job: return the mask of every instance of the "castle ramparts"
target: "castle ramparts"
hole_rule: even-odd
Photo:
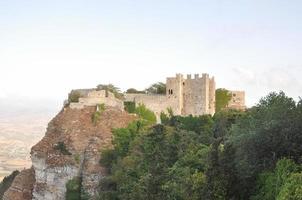
[[[182,74],[178,74],[174,77],[168,77],[166,80],[166,94],[159,95],[157,94],[125,93],[124,100],[123,102],[122,100],[115,98],[114,94],[108,91],[104,90],[89,89],[85,90],[75,90],[82,95],[77,103],[70,103],[71,108],[81,109],[85,106],[92,106],[103,103],[107,105],[107,106],[116,107],[122,110],[124,109],[124,101],[127,101],[135,102],[137,104],[143,104],[155,113],[159,120],[160,112],[167,112],[168,109],[172,109],[173,113],[176,115],[188,116],[189,115],[197,116],[206,114],[213,115],[215,112],[215,97],[216,85],[214,77],[210,77],[208,74],[204,73],[200,76],[199,74],[194,74],[194,77],[188,74],[185,78]],[[229,109],[245,110],[245,91],[230,91],[231,99],[226,107]]]

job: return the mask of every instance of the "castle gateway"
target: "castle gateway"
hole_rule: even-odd
[[[193,78],[188,74],[186,78],[181,74],[176,74],[176,77],[168,77],[166,81],[166,95],[142,94],[125,94],[125,101],[132,101],[137,104],[142,103],[149,109],[155,112],[158,118],[161,112],[167,112],[168,107],[172,109],[175,115],[180,115],[185,116],[190,115],[197,116],[207,114],[213,115],[215,112],[215,82],[214,77],[210,78],[208,74],[203,74],[200,78],[199,74],[195,74]]]

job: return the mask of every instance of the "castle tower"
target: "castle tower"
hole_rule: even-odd
[[[171,77],[167,78],[166,85],[166,94],[169,104],[173,111],[175,115],[182,115],[183,105],[183,87],[184,79],[182,74],[176,74],[176,77]]]
[[[195,74],[193,79],[192,80],[191,75],[187,75],[187,79],[183,81],[183,110],[182,114],[185,115],[189,115],[191,114],[195,116],[207,114],[209,114],[213,115],[215,112],[215,82],[214,77],[210,79],[208,74],[202,74],[202,77],[199,76],[199,74]]]
[[[216,104],[216,85],[214,77],[213,76],[210,80],[209,91],[209,114],[213,115],[215,114],[216,106],[215,108]]]

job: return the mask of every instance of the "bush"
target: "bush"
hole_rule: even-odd
[[[63,143],[65,142],[58,142],[54,147],[54,149],[58,150],[64,155],[72,155],[68,150],[66,147],[67,146]]]
[[[99,111],[95,111],[92,115],[92,121],[95,126],[100,119],[101,113]]]
[[[137,90],[134,88],[131,88],[127,89],[126,93],[135,94],[144,94],[147,92],[145,90],[141,91]]]
[[[74,155],[74,159],[78,165],[80,162],[80,156],[81,155],[78,154]]]
[[[166,84],[165,84],[161,82],[157,82],[159,83],[155,83],[150,86],[150,87],[145,90],[147,93],[152,94],[166,94]]]
[[[221,89],[217,89],[215,94],[216,98],[215,97],[216,101],[216,112],[218,112],[226,108],[228,104],[232,97],[231,94],[228,90],[220,88]]]
[[[129,113],[135,113],[135,111],[136,107],[135,102],[131,101],[125,101],[124,103],[124,107],[125,111],[127,111]]]
[[[150,111],[152,110],[147,109],[145,105],[143,104],[139,104],[139,106],[135,109],[135,113],[141,118],[151,123],[151,124],[155,124],[157,120],[156,121],[156,117],[154,113],[155,112]]]
[[[117,152],[112,149],[106,149],[102,151],[101,154],[100,164],[106,167],[110,167],[112,164],[115,159],[116,161],[117,154],[115,153]]]
[[[120,89],[117,87],[111,84],[103,85],[105,84],[100,84],[97,86],[97,90],[105,90],[106,92],[110,92],[114,94],[115,98],[122,99],[120,100],[124,99],[124,97],[123,93],[121,93]]]
[[[80,99],[81,95],[78,91],[73,91],[69,94],[68,101],[69,103],[72,102],[76,103],[79,102],[79,97]]]
[[[94,125],[96,125],[99,120],[100,120],[102,112],[103,113],[105,109],[105,105],[104,103],[102,104],[98,104],[97,106],[97,110],[92,114],[91,118]]]
[[[74,178],[70,180],[66,183],[66,190],[67,188],[66,195],[66,200],[81,200],[81,179],[79,177],[75,177],[77,178]]]
[[[97,110],[102,113],[104,110],[105,112],[105,104],[103,103],[101,104],[97,104]]]

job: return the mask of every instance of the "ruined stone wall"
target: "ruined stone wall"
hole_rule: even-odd
[[[125,94],[125,101],[132,101],[136,103],[137,104],[143,104],[149,109],[153,111],[159,120],[160,114],[162,112],[167,112],[167,108],[171,107],[173,110],[173,112],[175,108],[173,108],[166,95],[158,95],[140,94]]]
[[[146,107],[155,112],[158,117],[161,111],[165,112],[167,108],[172,108],[175,115],[192,115],[196,116],[200,115],[209,114],[213,115],[215,112],[215,82],[214,77],[210,79],[208,74],[203,74],[201,78],[197,73],[194,77],[193,80],[189,74],[186,80],[182,74],[176,74],[176,77],[168,77],[166,83],[166,96],[162,95],[135,94],[126,94],[126,101],[134,101],[137,103],[142,103],[146,105]]]
[[[74,109],[81,109],[85,106],[94,106],[98,104],[102,104],[103,103],[108,106],[120,108],[118,109],[123,110],[124,108],[123,101],[119,99],[115,98],[114,94],[110,92],[106,92],[105,90],[99,90],[101,91],[93,90],[95,91],[90,91],[87,95],[87,97],[79,98],[79,102],[77,103],[70,103],[70,107]]]
[[[240,110],[244,110],[246,109],[245,102],[245,92],[243,91],[229,91],[231,94],[231,99],[228,104],[227,107],[227,108],[232,109]]]

